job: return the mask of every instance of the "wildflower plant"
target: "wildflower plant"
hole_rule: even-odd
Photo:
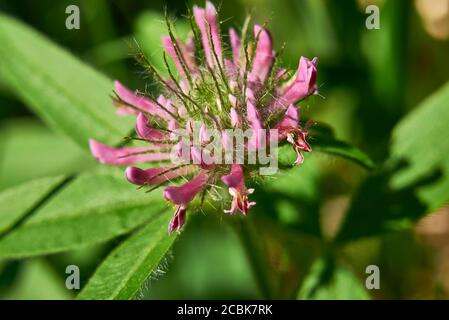
[[[288,32],[293,20],[298,31],[288,37],[320,55],[320,82],[326,79],[327,102],[319,101],[312,126],[303,113],[307,97],[317,94],[317,59],[299,58],[290,70],[282,70],[281,44],[275,46],[265,24],[257,25],[247,17],[242,27],[225,31],[212,4],[194,8],[177,26],[166,16],[166,36],[162,38],[163,53],[159,55],[162,13],[145,9],[135,13],[135,24],[128,23],[122,31],[135,26],[137,61],[149,75],[144,92],[138,92],[108,78],[111,58],[117,78],[125,79],[131,70],[125,68],[124,43],[109,22],[120,23],[123,15],[107,13],[138,8],[130,2],[118,8],[109,3],[102,6],[105,19],[84,19],[77,31],[60,28],[65,15],[63,4],[51,12],[56,19],[30,19],[12,3],[0,16],[1,133],[0,204],[0,298],[104,299],[233,297],[280,299],[360,299],[386,297],[402,299],[415,296],[442,297],[442,286],[419,287],[403,296],[414,276],[394,282],[405,266],[383,269],[384,262],[399,258],[434,282],[441,283],[440,266],[400,255],[404,252],[421,252],[430,257],[444,253],[444,246],[437,250],[409,239],[436,234],[447,234],[440,227],[447,215],[449,175],[446,157],[449,114],[447,107],[449,88],[440,74],[446,64],[442,48],[435,47],[423,70],[421,60],[403,58],[429,41],[423,36],[408,42],[419,25],[418,16],[410,15],[411,29],[390,19],[415,9],[403,1],[386,1],[382,8],[387,29],[367,30],[354,1],[338,9],[329,2],[311,7],[306,0],[285,11],[286,2],[264,2],[263,8],[283,17],[275,22],[278,33]],[[35,29],[47,30],[52,25],[60,32],[77,35],[69,42],[74,49],[82,38],[87,60],[104,71],[105,75],[52,41],[52,37]],[[226,224],[201,216],[195,224],[193,211],[216,213]],[[101,38],[87,36],[98,29],[109,41],[97,47]],[[34,293],[25,289],[39,278],[42,288]],[[33,12],[45,12],[45,4],[33,1]],[[120,169],[93,166],[92,153],[98,161]],[[85,1],[81,16],[90,9],[99,11],[95,5]],[[366,153],[343,138],[351,140],[376,157],[377,164]],[[170,267],[167,279],[152,285]],[[411,110],[412,101],[429,96]],[[190,20],[191,33],[180,33]],[[24,119],[24,106],[35,115]],[[225,4],[241,8],[241,1]],[[54,278],[54,270],[67,281]],[[182,234],[187,220],[193,221]],[[330,126],[320,122],[332,119]],[[59,131],[75,144],[58,135]]]
[[[160,85],[162,92],[157,98],[147,93],[133,92],[116,80],[114,102],[120,115],[132,114],[136,116],[136,127],[137,139],[148,143],[143,147],[126,147],[114,148],[90,139],[90,151],[99,162],[112,165],[127,166],[126,177],[132,184],[154,188],[182,177],[193,176],[188,182],[178,186],[168,185],[164,190],[164,197],[176,206],[175,214],[169,225],[169,232],[178,231],[184,226],[188,204],[199,194],[203,200],[207,195],[207,191],[224,184],[231,196],[230,208],[223,211],[230,214],[239,212],[246,215],[255,204],[249,198],[254,189],[247,188],[245,181],[271,171],[263,170],[267,163],[272,170],[276,163],[277,142],[291,143],[297,155],[295,164],[299,165],[305,160],[301,152],[311,152],[311,147],[307,141],[307,129],[300,126],[300,108],[295,104],[317,92],[317,59],[300,58],[298,68],[294,74],[279,66],[279,57],[274,50],[271,35],[265,27],[255,24],[251,33],[249,25],[250,19],[246,20],[240,36],[235,29],[229,29],[230,52],[226,52],[220,31],[220,25],[217,11],[212,3],[207,2],[205,8],[195,6],[190,20],[192,31],[185,42],[175,37],[171,22],[166,18],[168,35],[161,38],[164,49],[164,60],[169,78],[164,78],[143,54],[138,54],[138,59]],[[168,162],[160,167],[144,169],[131,165],[151,162]],[[179,78],[170,67],[167,59],[173,59]]]

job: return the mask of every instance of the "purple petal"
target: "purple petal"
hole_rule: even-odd
[[[304,57],[301,57],[295,79],[293,83],[288,87],[283,95],[279,99],[279,103],[284,106],[294,103],[308,96],[317,92],[317,86],[316,82],[317,76],[317,71],[316,66],[317,62],[317,58],[315,58],[311,61]]]
[[[191,170],[187,167],[183,167],[179,168],[173,167],[162,167],[146,169],[145,170],[135,167],[128,167],[125,172],[125,174],[129,182],[138,185],[157,185],[166,181],[177,178],[187,173]]]
[[[129,104],[135,107],[141,111],[148,113],[153,114],[163,119],[168,120],[174,119],[167,111],[163,109],[165,108],[172,113],[175,113],[176,111],[171,105],[170,100],[166,99],[162,96],[158,97],[158,101],[164,108],[161,108],[158,104],[146,98],[147,97],[140,96],[131,91],[120,83],[119,81],[114,81],[115,89],[120,99]]]
[[[167,139],[167,136],[162,132],[160,130],[154,129],[148,126],[148,118],[145,114],[141,113],[139,113],[136,120],[136,128],[135,128],[138,135],[143,139],[159,141],[163,141]]]
[[[231,124],[234,128],[240,126],[240,118],[235,108],[231,107],[230,112]]]
[[[158,99],[157,97],[157,102],[163,107],[157,106],[156,110],[154,110],[154,114],[165,120],[169,121],[173,120],[173,117],[167,112],[169,112],[176,115],[177,111],[172,105],[171,100],[167,99],[162,95],[159,95]]]
[[[289,105],[289,106],[286,111],[284,117],[275,127],[276,129],[292,127],[290,128],[297,128],[299,123],[299,112],[297,108],[293,105]]]
[[[222,51],[221,47],[219,29],[217,17],[217,12],[214,6],[211,2],[207,1],[205,9],[194,6],[193,11],[194,17],[201,34],[202,42],[206,57],[207,62],[211,67],[216,65],[216,60],[214,54],[210,45],[210,40],[211,40],[214,52],[217,55],[218,61],[221,65],[222,55]]]
[[[238,164],[232,164],[231,170],[229,174],[221,177],[221,179],[225,185],[227,185],[229,189],[229,192],[233,197],[230,210],[225,210],[226,213],[234,214],[238,208],[241,212],[246,216],[249,210],[255,205],[255,202],[248,202],[248,195],[255,191],[252,189],[247,189],[244,182],[244,175],[242,166]]]
[[[180,186],[169,186],[164,189],[164,197],[176,205],[181,205],[186,206],[198,193],[202,191],[205,186],[208,179],[208,175],[202,172],[194,178],[188,182]]]
[[[120,116],[135,115],[139,112],[138,111],[115,99],[113,99],[113,104],[117,107],[116,110],[116,114]]]
[[[186,207],[184,206],[178,206],[176,211],[172,219],[169,224],[168,231],[169,235],[176,231],[179,232],[185,223],[186,213]]]
[[[249,101],[248,100],[247,107],[247,118],[250,125],[250,127],[253,131],[252,135],[248,142],[248,149],[251,150],[257,150],[263,138],[263,136],[262,136],[264,132],[261,120],[258,112],[254,104]]]
[[[252,129],[262,129],[263,127],[260,118],[259,114],[255,106],[252,102],[248,102],[247,105],[247,118],[249,122]]]
[[[210,139],[210,134],[208,129],[206,125],[203,123],[200,128],[199,133],[199,141],[201,145],[209,141]]]
[[[240,56],[240,52],[241,42],[239,37],[235,29],[231,28],[229,30],[230,42],[232,50],[233,55],[233,59],[234,65],[238,66],[239,64]]]
[[[114,148],[98,142],[90,138],[89,143],[90,149],[92,154],[98,162],[105,164],[115,165],[119,166],[128,165],[145,162],[164,161],[170,159],[170,153],[149,153],[155,150],[157,150],[154,146],[150,147],[142,148],[130,148],[126,147],[120,148]]]
[[[158,108],[155,104],[146,98],[138,95],[131,91],[118,81],[114,81],[115,90],[120,99],[129,104],[145,112],[150,112],[148,113],[154,112],[154,110]]]
[[[238,164],[233,164],[231,168],[231,170],[229,174],[221,177],[222,182],[228,187],[230,188],[234,188],[240,190],[243,186],[244,188],[244,175],[242,166]]]
[[[221,133],[221,139],[222,145],[225,151],[232,151],[232,148],[233,142],[228,134],[227,130],[222,130]],[[232,156],[232,153],[231,154]]]
[[[247,101],[249,101],[253,103],[255,103],[256,99],[254,92],[251,88],[247,87],[249,88],[246,88],[245,94]]]
[[[224,59],[225,67],[225,69],[229,78],[229,81],[236,81],[238,78],[238,69],[234,62],[228,59]]]
[[[162,43],[166,52],[171,58],[174,62],[185,83],[187,83],[187,77],[182,64],[184,63],[184,65],[188,72],[194,72],[194,63],[192,60],[191,53],[186,45],[179,40],[176,40],[176,44],[182,57],[183,61],[181,61],[173,43],[169,36],[163,36],[162,39]]]
[[[258,78],[258,80],[262,83],[265,81],[271,69],[273,62],[274,57],[271,37],[268,31],[258,25],[254,25],[254,32],[256,39],[258,36],[257,46],[254,59],[253,66],[251,71],[251,75]]]

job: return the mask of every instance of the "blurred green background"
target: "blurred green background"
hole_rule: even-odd
[[[388,158],[392,130],[401,118],[449,80],[449,1],[396,0],[374,1],[287,0],[229,0],[219,3],[222,32],[230,27],[240,28],[247,13],[251,12],[255,21],[268,24],[277,50],[285,43],[283,64],[295,69],[300,55],[319,58],[319,94],[302,104],[302,111],[307,117],[332,125],[338,138],[358,146],[379,163]],[[417,299],[449,299],[449,208],[444,208],[420,221],[418,225],[393,232],[360,238],[336,249],[328,241],[336,234],[354,192],[367,175],[366,171],[347,161],[313,152],[303,165],[257,188],[255,196],[258,203],[249,218],[266,255],[269,273],[266,277],[274,297],[286,299],[299,297]],[[193,1],[84,0],[38,1],[28,0],[12,1],[0,0],[0,11],[25,22],[112,79],[118,79],[131,88],[144,88],[146,84],[141,71],[130,53],[128,43],[135,38],[156,65],[162,53],[159,37],[164,31],[163,11],[166,6],[178,23],[178,32],[182,33],[184,16]],[[139,293],[138,298],[163,299],[264,298],[248,254],[237,235],[221,215],[199,213],[191,216],[181,239],[176,242],[172,252]],[[0,76],[0,191],[31,179],[53,175],[78,172],[96,166],[89,154],[65,137],[49,129],[2,81]],[[72,299],[75,293],[65,289],[65,266],[72,263],[80,266],[83,285],[104,256],[118,243],[118,238],[106,244],[66,253],[25,260],[0,262],[0,297],[4,299]],[[324,266],[335,270],[336,277],[318,293],[312,291],[314,272]],[[377,264],[381,270],[381,289],[368,291],[364,288],[366,265]],[[379,5],[381,12],[381,30],[367,30],[365,8],[370,2]],[[71,4],[79,5],[81,15],[81,30],[67,30],[65,8]],[[368,204],[378,206],[379,214],[384,210],[380,202]]]

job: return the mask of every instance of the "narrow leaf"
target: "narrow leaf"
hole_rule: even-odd
[[[49,201],[44,204],[27,220],[19,227],[15,229],[0,240],[0,258],[18,258],[65,251],[103,242],[125,233],[151,219],[165,207],[160,191],[156,190],[151,193],[145,193],[144,190],[136,191],[134,187],[126,181],[122,174],[100,173],[90,173],[79,176],[57,194]],[[24,196],[24,192],[15,194],[18,198]]]
[[[93,157],[67,138],[55,133],[39,121],[35,119],[23,118],[19,118],[13,119],[9,118],[5,123],[0,125],[0,152],[1,156],[0,167],[0,190],[31,180],[38,178],[65,174],[69,175],[86,169],[95,164]]]
[[[132,125],[131,120],[118,117],[114,114],[112,105],[109,97],[113,88],[111,81],[64,50],[39,33],[15,19],[4,15],[0,15],[0,74],[4,82],[31,108],[51,127],[57,129],[71,138],[84,148],[88,148],[88,138],[95,138],[105,143],[116,143],[128,132]]]
[[[324,137],[318,137],[311,141],[312,145],[315,149],[317,151],[344,158],[357,164],[363,167],[368,170],[372,170],[375,166],[373,162],[369,156],[365,153],[359,149],[354,146],[342,141],[337,140],[332,138]]]
[[[34,180],[5,190],[0,193],[0,234],[1,234],[8,230],[24,216],[64,179],[61,175],[58,177],[50,177]]]
[[[170,217],[166,214],[162,214],[147,225],[141,230],[132,236],[113,251],[103,262],[78,296],[78,299],[132,299],[146,280],[157,268],[159,264],[175,240],[176,235],[167,235],[167,226]]]

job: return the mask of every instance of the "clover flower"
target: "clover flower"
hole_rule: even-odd
[[[297,155],[296,165],[304,162],[302,152],[310,152],[311,148],[307,141],[307,130],[300,126],[297,102],[317,92],[317,59],[300,58],[298,68],[293,75],[278,66],[279,59],[274,50],[270,32],[265,28],[255,24],[252,35],[248,30],[249,19],[246,20],[240,37],[234,29],[229,30],[230,50],[225,50],[220,33],[217,11],[212,3],[207,2],[205,8],[194,7],[191,19],[192,32],[186,42],[176,38],[167,19],[168,36],[161,38],[165,50],[164,57],[169,77],[163,78],[143,55],[138,56],[152,76],[161,84],[163,92],[157,99],[146,93],[133,92],[116,80],[115,86],[117,113],[121,115],[136,114],[136,139],[148,143],[143,147],[110,147],[94,140],[89,141],[92,154],[101,163],[126,167],[126,177],[133,184],[155,188],[177,179],[193,176],[191,180],[181,185],[165,187],[163,196],[177,207],[169,226],[169,233],[180,230],[186,221],[186,212],[190,202],[201,193],[204,197],[207,191],[219,185],[226,186],[232,198],[230,208],[224,212],[234,214],[239,211],[245,215],[256,202],[250,202],[248,198],[255,190],[246,188],[245,178],[254,177],[262,165],[258,160],[250,162],[250,154],[267,150],[267,142],[291,143]],[[142,169],[131,165],[150,162],[165,162],[166,164],[156,168]],[[246,139],[239,141],[229,133],[233,130],[250,131]],[[167,63],[167,56],[173,60],[180,78],[178,79]],[[239,152],[244,152],[242,157],[235,156]]]

